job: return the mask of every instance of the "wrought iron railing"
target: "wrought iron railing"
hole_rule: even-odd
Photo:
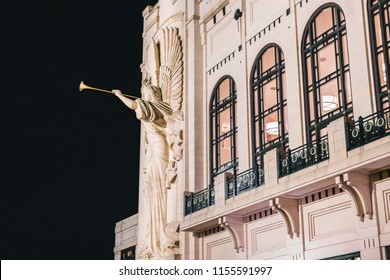
[[[264,184],[264,171],[263,166],[259,166],[248,170],[237,175],[238,176],[233,176],[227,179],[226,190],[226,200],[241,193],[260,186],[260,185]]]
[[[184,211],[186,216],[187,215],[208,207],[211,205],[215,204],[215,193],[214,186],[209,186],[209,187],[205,189],[195,193],[190,193],[189,195],[185,195],[185,199],[184,200],[185,204],[184,207],[185,211]]]
[[[385,109],[385,110],[375,113],[364,118],[359,117],[357,121],[353,123],[346,123],[346,133],[347,149],[350,150],[360,147],[366,144],[384,137],[390,134],[390,108]]]
[[[283,177],[290,174],[298,171],[323,161],[329,158],[329,149],[328,136],[326,135],[321,137],[318,142],[303,145],[293,150],[288,150],[287,152],[279,154],[279,177]]]

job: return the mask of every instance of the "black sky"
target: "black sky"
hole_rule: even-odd
[[[141,76],[139,67],[142,57],[142,10],[148,5],[154,5],[158,0],[117,0],[103,1],[83,0],[71,2],[67,0],[33,1],[24,0],[2,4],[0,11],[1,60],[2,154],[2,183],[0,188],[1,206],[1,259],[113,259],[114,227],[116,222],[138,212],[138,171],[140,126],[133,112],[127,108],[114,96],[103,93],[78,91],[79,81],[84,80],[88,85],[109,89],[118,88],[132,95],[140,95]]]

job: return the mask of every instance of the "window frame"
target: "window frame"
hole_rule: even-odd
[[[252,154],[253,166],[258,166],[263,164],[263,155],[268,151],[275,148],[288,149],[288,131],[285,127],[289,125],[284,122],[287,120],[287,93],[286,88],[283,87],[283,75],[286,76],[285,61],[284,54],[280,46],[274,43],[270,43],[260,50],[253,63],[250,79],[251,126]],[[276,79],[276,104],[264,111],[264,95],[263,86],[274,79]],[[275,112],[277,116],[278,128],[278,137],[271,141],[265,141],[266,134],[265,123],[265,118]],[[263,72],[261,68],[261,62],[263,57],[272,47],[275,51],[274,56],[274,64]],[[258,109],[256,113],[256,105]],[[258,144],[256,139],[259,139]]]
[[[230,75],[225,75],[219,79],[211,94],[209,105],[209,158],[210,170],[209,172],[211,185],[213,185],[214,179],[217,175],[228,171],[232,172],[234,176],[237,175],[239,162],[238,163],[237,140],[238,128],[236,115],[237,105],[237,88],[234,80]],[[220,164],[221,162],[219,147],[219,143],[229,138],[230,136],[231,150],[231,158],[230,162],[224,164]],[[225,132],[223,137],[220,137],[218,129],[219,130],[221,126],[219,122],[219,115],[227,109],[230,109],[231,126],[229,131]],[[225,80],[229,80],[229,96],[222,100],[219,100],[219,88]],[[236,125],[233,128],[232,124]],[[216,160],[214,165],[214,159]]]
[[[384,108],[384,106],[390,107],[390,67],[387,67],[386,76],[387,80],[386,82],[387,92],[382,90],[380,79],[378,56],[380,52],[378,49],[376,40],[375,19],[375,13],[378,12],[380,19],[380,29],[382,40],[382,50],[384,62],[385,66],[390,64],[390,54],[389,56],[390,48],[390,38],[386,38],[387,36],[386,31],[386,27],[384,24],[384,12],[383,8],[386,4],[387,1],[383,0],[378,0],[377,4],[373,5],[374,0],[367,1],[367,6],[370,38],[371,58],[372,62],[371,64],[374,82],[375,98],[376,103],[377,111],[382,111]],[[387,5],[388,9],[390,9],[390,4]],[[389,19],[389,29],[390,27],[390,17]],[[388,104],[385,104],[387,99]]]
[[[345,15],[340,6],[334,3],[326,3],[318,8],[312,15],[307,23],[302,36],[301,46],[302,68],[303,89],[305,108],[305,120],[306,138],[308,144],[319,141],[322,137],[321,133],[332,121],[345,115],[353,120],[353,104],[352,91],[350,79],[350,66],[348,40]],[[342,105],[338,104],[338,107],[325,114],[321,113],[319,109],[321,105],[320,97],[322,96],[320,89],[329,82],[337,82],[337,97],[340,97]],[[330,44],[335,44],[334,57],[336,60],[336,71],[321,78],[320,73],[319,60],[319,51]],[[321,34],[313,38],[313,34],[317,29],[315,25],[317,17],[328,8],[332,8],[332,27]],[[350,100],[348,103],[346,91],[347,86],[349,88]],[[308,76],[309,70],[307,60],[310,60],[310,74],[311,78],[310,82]],[[346,50],[343,46],[343,40],[345,36]],[[313,110],[313,120],[310,116]],[[345,56],[347,56],[347,63],[345,63]],[[346,73],[349,78],[346,80]],[[306,42],[309,38],[309,43]]]

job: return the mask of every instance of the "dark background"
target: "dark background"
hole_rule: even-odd
[[[143,21],[142,12],[146,6],[156,4],[157,0],[140,0],[80,1],[72,2],[68,0],[30,1],[24,0],[2,4],[0,10],[1,66],[1,148],[1,246],[0,251],[1,259],[113,259],[114,229],[116,222],[137,213],[138,203],[138,189],[140,125],[133,112],[113,95],[90,91],[79,92],[78,88],[81,80],[90,86],[111,89],[117,88],[128,94],[140,96]]]

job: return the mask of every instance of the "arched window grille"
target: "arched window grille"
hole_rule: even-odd
[[[389,107],[390,97],[390,76],[389,72],[390,58],[390,0],[369,0],[369,12],[371,43],[372,57],[375,88],[376,95],[375,96],[378,110],[383,110]]]
[[[353,118],[352,111],[352,97],[350,83],[350,70],[347,40],[346,23],[344,15],[342,11],[338,6],[327,4],[317,11],[309,22],[304,33],[302,43],[303,61],[304,94],[306,113],[306,130],[308,143],[318,142],[323,137],[327,135],[327,125],[333,120],[346,114],[348,117]]]
[[[262,163],[262,156],[264,152],[273,148],[278,147],[286,149],[288,145],[287,99],[286,94],[285,61],[283,53],[279,46],[272,44],[261,50],[254,63],[251,80],[252,106],[252,127],[254,160],[259,167]]]
[[[211,183],[213,183],[214,177],[222,172],[229,171],[236,175],[238,168],[237,134],[238,130],[236,116],[237,107],[236,86],[234,80],[230,77],[223,77],[218,83],[214,90],[211,98],[210,107],[210,149]]]

